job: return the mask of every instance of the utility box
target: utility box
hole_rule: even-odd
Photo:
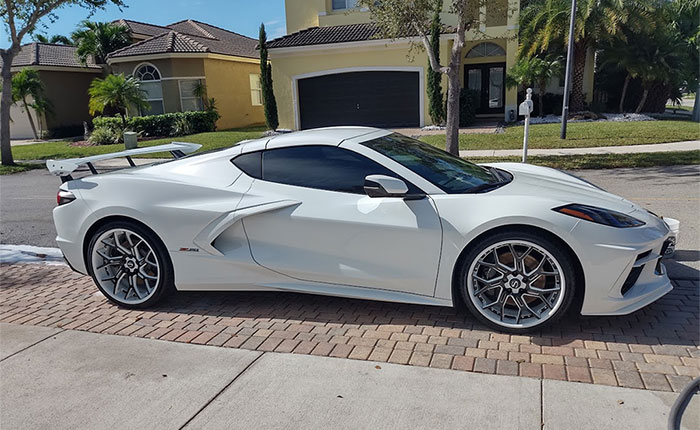
[[[130,150],[128,149],[133,149],[137,148],[137,133],[135,132],[124,132],[124,139],[125,149]]]

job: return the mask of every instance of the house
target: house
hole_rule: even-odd
[[[409,52],[410,41],[420,41],[416,37],[393,40],[381,39],[376,25],[371,22],[369,10],[356,8],[356,0],[285,0],[287,34],[268,43],[272,66],[274,86],[281,128],[304,129],[322,126],[355,124],[388,127],[418,127],[432,124],[428,111],[427,81],[428,61],[426,52]],[[517,89],[505,87],[505,72],[515,63],[518,47],[517,33],[520,5],[520,0],[491,0],[477,12],[481,23],[478,31],[469,31],[462,61],[460,77],[462,86],[478,91],[480,95],[477,117],[513,121],[517,116]],[[593,77],[593,53],[589,54],[584,90],[591,98]],[[453,35],[444,33],[441,37],[440,53],[442,60],[448,59]],[[457,25],[456,15],[444,11],[441,15],[442,24],[448,27]],[[443,76],[443,89],[447,89],[447,79]],[[563,92],[556,84],[553,91]],[[445,11],[450,1],[445,0]]]
[[[129,20],[117,20],[116,24],[124,25],[130,29],[135,43],[110,54],[107,61],[115,74],[121,73],[134,76],[141,80],[150,108],[140,113],[144,115],[203,109],[202,100],[194,95],[194,88],[203,83],[207,90],[207,97],[216,99],[216,106],[221,117],[217,123],[219,130],[265,123],[259,77],[259,54],[256,48],[257,40],[204,23],[192,20],[181,21],[165,26],[160,26]]]
[[[49,131],[49,136],[60,137],[82,135],[83,127],[83,121],[90,120],[87,90],[92,80],[102,75],[102,68],[90,60],[83,66],[77,59],[76,48],[71,46],[41,43],[30,43],[22,46],[19,52],[13,60],[11,71],[15,73],[22,69],[29,67],[36,69],[45,86],[45,98],[52,104],[52,113],[38,119],[35,112],[31,112],[37,131],[41,129]],[[26,113],[19,103],[12,106],[10,114],[12,122],[10,128],[12,139],[30,139],[34,136]]]

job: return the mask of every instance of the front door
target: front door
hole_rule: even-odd
[[[391,171],[359,154],[333,146],[298,146],[264,151],[262,165],[263,178],[254,182],[241,204],[246,205],[246,198],[255,203],[259,199],[292,201],[293,205],[244,218],[243,224],[248,237],[253,258],[261,265],[282,274],[301,280],[404,292],[433,297],[440,254],[442,230],[439,218],[432,201],[428,198],[417,200],[405,200],[401,198],[370,198],[362,191],[366,174],[383,174],[395,176]]]
[[[478,99],[477,114],[503,114],[505,98],[505,83],[506,63],[489,63],[487,64],[479,64],[465,65],[465,77],[464,79],[466,87],[475,91],[479,94]]]

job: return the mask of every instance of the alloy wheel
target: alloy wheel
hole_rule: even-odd
[[[155,293],[160,280],[161,272],[155,252],[151,245],[140,235],[130,230],[122,228],[115,228],[103,232],[95,242],[92,252],[92,265],[95,278],[103,292],[118,302],[131,305],[143,303]]]
[[[530,328],[541,324],[555,315],[561,306],[565,295],[566,283],[562,268],[556,258],[540,245],[528,241],[512,240],[501,242],[488,246],[472,261],[467,278],[467,289],[470,299],[478,312],[497,325],[510,328]]]

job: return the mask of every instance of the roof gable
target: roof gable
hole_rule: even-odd
[[[109,59],[121,58],[139,55],[151,55],[169,53],[210,53],[251,58],[259,58],[259,54],[256,48],[257,40],[227,30],[194,20],[185,20],[171,24],[166,27],[154,26],[148,30],[155,32],[157,28],[163,31],[146,39],[111,53]],[[133,21],[122,20],[133,26]]]
[[[12,62],[13,67],[35,66],[40,67],[67,67],[79,69],[88,69],[101,70],[100,66],[96,65],[92,58],[88,58],[87,63],[85,66],[80,63],[76,54],[77,48],[73,46],[56,44],[34,42],[22,46]]]

